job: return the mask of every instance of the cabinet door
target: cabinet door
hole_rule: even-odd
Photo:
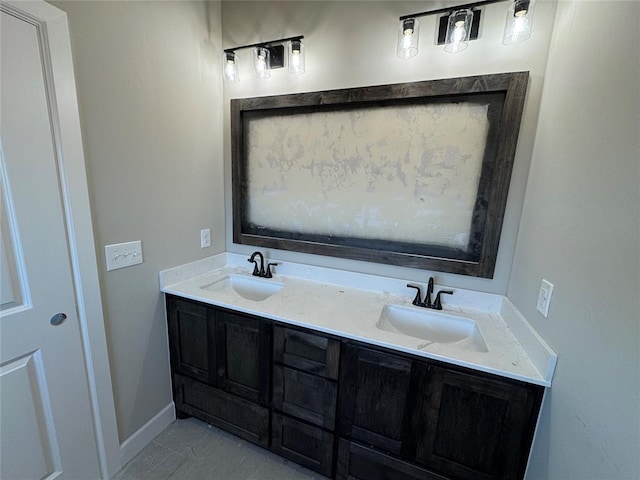
[[[410,435],[410,419],[405,416],[405,412],[410,412],[408,401],[411,395],[410,388],[412,369],[412,362],[402,357],[359,347],[350,346],[343,349],[340,382],[340,434],[351,439],[355,439],[366,445],[370,445],[395,455],[404,454],[402,439]]]
[[[204,305],[168,296],[167,300],[168,326],[170,351],[172,370],[192,377],[207,383],[215,383],[214,367],[215,359],[209,345],[213,345],[215,332],[212,310]]]
[[[422,414],[418,436],[416,458],[418,462],[459,479],[477,480],[482,479],[521,479],[524,475],[543,392],[542,387],[477,376],[437,367],[430,367],[429,378],[423,398]]]
[[[225,391],[262,404],[267,406],[270,381],[270,326],[268,321],[220,310],[216,314],[216,347],[217,385]]]

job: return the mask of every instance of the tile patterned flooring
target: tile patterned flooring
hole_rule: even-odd
[[[327,478],[280,457],[235,436],[193,418],[183,420],[176,420],[115,475],[112,480],[327,480]]]

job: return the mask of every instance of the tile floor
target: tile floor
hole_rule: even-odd
[[[327,478],[280,457],[235,436],[193,418],[177,420],[158,436],[115,475],[112,480],[296,480],[327,480]]]

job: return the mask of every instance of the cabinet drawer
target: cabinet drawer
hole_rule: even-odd
[[[448,480],[447,478],[416,466],[347,440],[341,439],[339,443],[336,479],[341,480]]]
[[[276,362],[322,376],[333,379],[337,379],[338,375],[340,348],[340,342],[321,335],[283,327],[274,327],[274,358]]]
[[[266,447],[268,443],[268,432],[269,410],[256,404],[183,376],[174,374],[174,387],[176,408],[183,412],[194,416],[252,442]]]
[[[337,396],[337,384],[330,380],[286,367],[276,365],[274,368],[273,407],[280,411],[330,430],[334,430]]]
[[[333,435],[321,429],[274,412],[272,419],[272,450],[276,453],[308,468],[327,476],[331,476],[331,472],[333,460]]]

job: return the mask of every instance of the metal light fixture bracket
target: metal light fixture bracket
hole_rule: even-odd
[[[271,69],[275,69],[284,67],[284,44],[278,44],[276,45],[264,45],[269,50],[270,54],[270,65]]]
[[[472,9],[473,16],[470,33],[469,40],[474,40],[478,38],[479,34],[479,28],[482,10],[478,9]],[[446,43],[446,35],[449,16],[448,14],[440,17],[439,22],[437,42],[438,45],[442,45]]]

